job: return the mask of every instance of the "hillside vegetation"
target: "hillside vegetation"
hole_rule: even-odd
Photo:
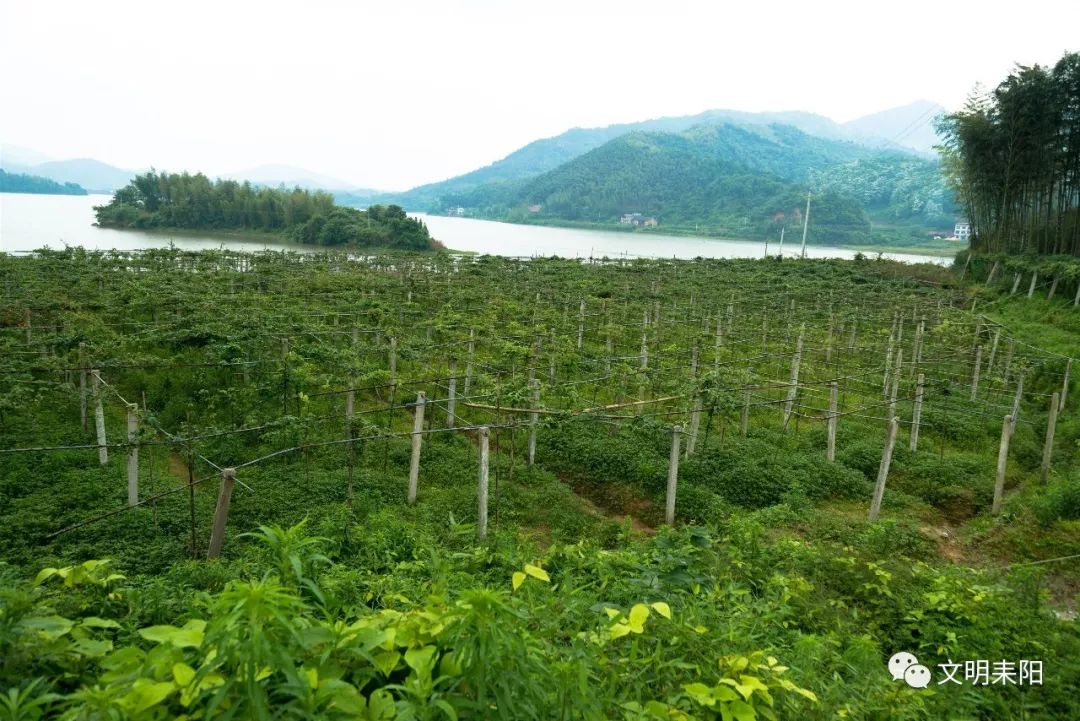
[[[88,195],[87,190],[74,183],[59,183],[47,178],[28,174],[8,173],[0,168],[0,192],[41,194],[78,195]]]
[[[972,96],[962,111],[944,117],[940,130],[946,138],[946,168],[972,224],[972,249],[979,253],[1050,256],[1059,255],[1080,256],[1080,53],[1066,53],[1053,67],[1019,66],[990,93]]]
[[[435,246],[423,223],[408,217],[399,206],[374,206],[365,211],[335,205],[331,194],[300,189],[274,189],[228,180],[211,181],[204,175],[156,173],[152,171],[137,177],[115,193],[109,203],[95,208],[98,225],[117,228],[227,230],[271,232],[296,242],[328,246],[380,247],[421,250]]]
[[[1080,547],[1080,393],[1067,361],[1080,346],[1076,311],[1062,295],[1010,296],[1008,283],[964,285],[953,270],[880,261],[518,260],[433,253],[102,253],[71,249],[0,260],[0,716],[23,719],[577,719],[1042,720],[1080,718],[1080,632],[1074,619]],[[974,684],[963,662],[1041,661],[1043,680]],[[935,674],[929,689],[892,679],[887,662],[898,650],[912,653]],[[1052,394],[1065,394],[1045,475],[1041,464]],[[1009,414],[1013,424],[1002,476],[997,475],[999,442]],[[959,683],[940,683],[946,663],[960,663]]]
[[[696,126],[679,134],[630,132],[534,178],[482,185],[467,192],[441,196],[440,207],[458,206],[477,216],[537,222],[556,220],[614,224],[624,213],[639,213],[657,218],[662,228],[693,228],[707,232],[753,237],[778,234],[781,226],[800,227],[807,187],[820,194],[813,211],[809,242],[872,245],[871,220],[905,224],[915,238],[927,238],[927,228],[951,227],[954,210],[950,194],[935,162],[908,155],[808,135],[789,126],[777,125],[750,128],[726,124]]]

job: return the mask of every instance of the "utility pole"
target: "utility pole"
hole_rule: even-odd
[[[779,246],[778,258],[782,258],[782,254],[784,238],[784,234],[787,226],[782,226],[782,228]]]
[[[810,211],[811,192],[808,189],[806,211],[804,215],[804,224],[802,238],[801,253],[801,257],[805,259],[805,251],[807,238],[808,222]]]

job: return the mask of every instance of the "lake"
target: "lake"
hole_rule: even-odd
[[[764,256],[764,242],[711,239],[636,233],[521,225],[463,218],[412,214],[426,222],[432,235],[452,250],[515,256],[612,257],[743,258]],[[93,206],[108,202],[109,195],[69,196],[0,193],[0,252],[26,252],[47,246],[56,249],[69,245],[99,250],[130,250],[167,246],[170,242],[183,249],[224,248],[234,250],[290,249],[302,252],[313,250],[312,246],[197,235],[107,229],[94,226]],[[817,258],[852,258],[856,250],[819,246],[807,246],[807,256]],[[915,254],[888,253],[886,257],[912,262],[950,263],[951,259]],[[789,256],[799,253],[798,243],[785,243],[784,254]],[[776,243],[770,243],[769,252],[774,256],[778,249]]]

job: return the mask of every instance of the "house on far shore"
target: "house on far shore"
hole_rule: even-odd
[[[543,205],[537,204],[532,204],[527,207],[528,213],[539,213]]]
[[[971,234],[971,224],[966,220],[958,220],[955,225],[954,230],[954,238],[958,241],[962,241],[966,242],[970,240]]]
[[[619,222],[621,224],[632,225],[636,227],[644,226],[647,227],[657,226],[658,222],[655,217],[645,216],[640,213],[627,213],[620,217]]]

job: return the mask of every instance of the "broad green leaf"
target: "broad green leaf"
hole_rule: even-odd
[[[689,684],[685,684],[683,688],[690,697],[699,704],[710,707],[714,706],[717,700],[714,696],[713,689],[699,682]]]
[[[512,575],[512,588],[516,591],[521,585],[524,581],[526,577],[525,573],[519,572],[514,572]]]
[[[121,698],[121,704],[130,710],[133,714],[137,714],[158,704],[170,695],[176,689],[172,682],[154,682],[148,679],[140,678],[133,682],[131,691]]]
[[[429,645],[418,649],[411,649],[405,652],[405,658],[406,664],[416,672],[419,677],[424,678],[429,678],[434,667],[434,657],[437,650],[435,646]]]
[[[24,628],[39,633],[47,640],[54,640],[70,632],[74,625],[74,622],[60,616],[55,615],[51,616],[36,616],[25,619],[19,623]]]
[[[642,633],[644,629],[644,624],[650,613],[649,607],[644,604],[639,603],[634,605],[629,612],[628,621],[630,630],[636,633]]]
[[[96,617],[84,617],[81,622],[81,626],[92,628],[106,628],[117,629],[121,627],[119,623],[110,619],[104,619]]]
[[[550,578],[547,572],[537,566],[526,564],[524,568],[525,573],[532,577],[545,582],[550,582]]]
[[[670,620],[672,617],[670,606],[665,602],[659,601],[661,602],[655,602],[651,604],[652,609],[656,611],[660,615],[665,618]]]
[[[318,688],[318,670],[314,668],[303,668],[303,673],[311,689],[315,689]]]
[[[370,695],[368,702],[368,715],[371,721],[387,721],[394,718],[396,712],[394,700],[390,692],[384,689],[378,689]]]
[[[139,635],[149,641],[161,644],[170,644],[178,648],[192,647],[197,648],[203,643],[203,633],[201,629],[193,628],[179,628],[169,625],[158,625],[138,630]]]
[[[434,702],[435,706],[442,710],[451,721],[458,721],[458,716],[454,708],[445,700],[439,699]]]
[[[375,654],[373,657],[376,667],[382,672],[384,676],[389,676],[396,667],[401,658],[401,653],[397,651],[386,651]]]
[[[611,640],[627,635],[631,632],[630,626],[623,621],[612,626],[609,631]]]
[[[730,703],[729,707],[734,718],[738,721],[755,721],[757,714],[755,709],[749,704],[739,700],[735,700]]]
[[[194,669],[186,663],[181,662],[173,665],[172,670],[173,676],[175,681],[179,686],[184,687],[188,686],[194,679],[196,673]]]
[[[34,585],[41,585],[46,580],[53,576],[61,573],[60,569],[51,567],[49,568],[45,568],[40,571],[35,578]]]
[[[99,640],[84,638],[75,642],[73,649],[82,656],[93,658],[99,658],[104,656],[113,650],[113,644],[111,640]]]

